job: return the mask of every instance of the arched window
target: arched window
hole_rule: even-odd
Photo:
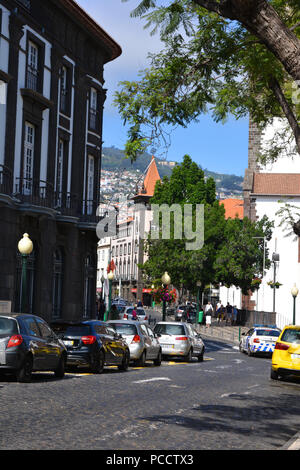
[[[58,319],[62,318],[62,304],[63,282],[63,271],[64,257],[63,252],[61,248],[57,248],[54,253],[53,258],[53,276],[52,299],[52,319]]]

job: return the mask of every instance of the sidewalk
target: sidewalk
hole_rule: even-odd
[[[236,344],[239,344],[241,338],[241,334],[249,330],[249,327],[241,326],[235,326],[227,325],[224,323],[219,323],[214,318],[210,327],[205,325],[201,325],[197,324],[196,329],[200,334],[204,336],[211,337],[223,340],[232,342]]]

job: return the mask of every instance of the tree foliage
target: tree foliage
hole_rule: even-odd
[[[204,246],[198,250],[186,250],[186,238],[176,239],[172,230],[169,239],[162,239],[154,240],[149,237],[145,244],[148,258],[143,267],[144,274],[159,284],[162,273],[167,270],[171,277],[172,283],[179,289],[183,287],[193,292],[196,288],[196,281],[201,279],[202,285],[213,283],[233,284],[242,288],[245,294],[250,289],[253,278],[262,274],[263,264],[263,241],[261,237],[271,238],[271,230],[272,224],[265,217],[259,222],[252,222],[248,219],[241,220],[237,218],[226,220],[224,206],[216,199],[214,179],[205,179],[203,171],[193,162],[189,156],[185,155],[181,164],[175,167],[170,178],[166,177],[156,184],[155,192],[150,204],[169,205],[178,204],[182,206],[186,204],[204,204]],[[270,266],[266,261],[266,267]]]
[[[238,119],[250,115],[255,122],[264,127],[275,115],[287,118],[290,129],[300,152],[299,108],[295,100],[295,87],[300,76],[300,9],[298,0],[169,0],[161,4],[155,0],[142,0],[131,15],[143,17],[152,34],[159,32],[165,48],[159,53],[150,55],[150,67],[141,72],[139,80],[121,82],[121,90],[116,93],[115,102],[123,119],[129,126],[126,155],[133,160],[150,145],[167,144],[169,126],[186,126],[193,121],[198,121],[203,113],[210,113],[215,121],[224,122],[230,114]],[[271,36],[272,26],[282,34],[277,39]]]

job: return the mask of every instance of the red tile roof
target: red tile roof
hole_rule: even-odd
[[[142,188],[137,195],[137,196],[141,196],[152,197],[154,194],[155,187],[157,180],[161,180],[157,167],[154,156],[152,156],[152,159],[149,165],[146,175],[144,179],[143,186]]]
[[[300,195],[300,174],[290,173],[254,173],[253,191],[252,189],[253,194],[276,195]]]
[[[238,217],[239,219],[243,219],[244,215],[244,205],[243,200],[239,199],[236,199],[230,198],[228,199],[220,200],[219,202],[224,205],[225,211],[225,217],[226,219],[230,218],[234,218]]]

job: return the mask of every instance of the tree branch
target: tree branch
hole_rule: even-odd
[[[300,154],[300,127],[298,123],[297,119],[284,94],[279,83],[275,77],[272,77],[269,82],[269,85],[273,92],[283,111],[289,123],[294,135],[298,151]]]

